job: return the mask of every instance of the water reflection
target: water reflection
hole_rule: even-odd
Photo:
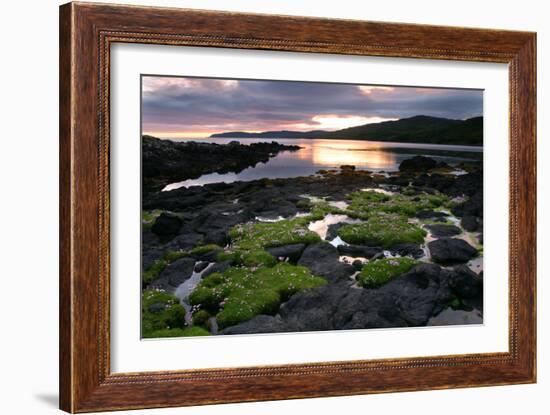
[[[401,161],[416,154],[423,154],[423,150],[440,151],[437,155],[429,155],[450,164],[459,162],[466,159],[445,154],[450,151],[477,152],[482,151],[481,147],[433,145],[429,144],[370,142],[351,140],[301,139],[260,139],[208,138],[200,141],[225,144],[231,141],[239,141],[244,144],[255,142],[276,141],[282,144],[294,144],[303,147],[297,151],[283,151],[265,163],[259,163],[240,172],[221,174],[215,173],[203,175],[197,179],[178,182],[166,186],[163,190],[167,191],[182,187],[187,187],[219,182],[249,181],[264,178],[285,178],[314,175],[320,170],[338,169],[343,165],[354,165],[359,170],[382,171],[397,171]],[[402,153],[403,148],[413,153]],[[180,139],[187,141],[199,141],[197,139],[190,140]]]

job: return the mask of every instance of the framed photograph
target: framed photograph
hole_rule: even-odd
[[[493,30],[80,3],[69,3],[60,7],[60,407],[68,413],[528,383],[536,381],[535,267],[536,255],[536,107],[536,37],[534,33]]]

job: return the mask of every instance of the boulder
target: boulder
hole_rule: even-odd
[[[437,166],[437,162],[433,159],[428,157],[422,156],[416,156],[409,159],[403,160],[399,166],[399,170],[403,172],[419,172],[432,169]]]
[[[320,276],[326,278],[329,282],[333,283],[343,279],[345,280],[350,276],[355,273],[354,267],[349,264],[346,264],[339,261],[339,254],[337,249],[329,243],[316,243],[308,246],[304,251],[297,264],[308,267],[313,275]]]
[[[430,318],[426,325],[429,326],[439,326],[456,325],[479,324],[483,324],[483,318],[482,313],[478,310],[464,311],[466,310],[454,310],[451,308],[447,308],[437,315],[437,316]]]
[[[276,247],[267,248],[266,250],[272,255],[277,258],[281,258],[288,259],[290,262],[295,263],[299,260],[305,247],[305,244],[297,243],[299,244],[293,244]]]
[[[462,239],[450,238],[441,238],[428,243],[428,248],[430,251],[431,257],[433,261],[445,265],[449,265],[461,263],[465,263],[469,260],[477,255],[477,250]]]
[[[178,286],[189,278],[190,278],[194,270],[195,262],[194,258],[184,257],[171,263],[160,273],[158,278],[150,284],[150,288],[156,288],[163,289],[170,292],[174,291]]]
[[[369,259],[371,259],[377,255],[382,253],[382,247],[372,247],[360,245],[338,245],[337,250],[341,255],[355,257],[363,257]]]
[[[206,261],[199,261],[201,262],[197,262],[194,269],[194,272],[199,273],[201,272],[208,267],[209,263]]]
[[[431,233],[433,237],[438,238],[445,237],[449,237],[461,234],[462,230],[458,227],[453,225],[437,224],[432,225],[427,225],[425,226]]]
[[[421,210],[423,211],[419,211],[416,215],[417,218],[422,219],[431,219],[442,218],[446,218],[448,215],[443,212],[430,210]]]
[[[180,230],[182,226],[182,220],[178,216],[168,213],[162,212],[157,218],[151,228],[152,232],[161,237],[176,236]]]
[[[247,321],[234,326],[228,327],[218,333],[224,335],[235,334],[246,334],[269,333],[277,333],[289,331],[287,326],[279,316],[262,315],[258,315]]]
[[[476,231],[477,230],[479,225],[477,217],[470,215],[466,215],[462,217],[461,222],[462,227],[467,231],[472,232]]]

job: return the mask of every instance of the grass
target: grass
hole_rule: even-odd
[[[375,215],[371,215],[367,221],[362,223],[345,225],[338,230],[338,235],[346,242],[352,244],[363,244],[388,248],[400,243],[422,243],[427,232],[415,225],[407,222],[407,218],[401,215],[380,213]]]
[[[407,272],[415,265],[419,263],[419,261],[404,257],[399,258],[391,258],[381,259],[365,264],[357,277],[357,280],[362,287],[369,288],[377,288],[385,284],[393,278]]]
[[[220,329],[246,321],[259,314],[274,314],[278,309],[281,303],[295,293],[304,289],[311,288],[326,284],[326,280],[322,278],[313,276],[307,268],[286,263],[279,263],[272,268],[264,267],[256,269],[244,267],[231,267],[222,273],[214,273],[203,280],[191,294],[189,298],[191,304],[200,308],[208,310],[215,315]]]
[[[161,290],[153,289],[143,291],[142,296],[142,335],[144,338],[157,337],[154,333],[160,330],[184,329],[185,323],[185,310],[176,297]]]

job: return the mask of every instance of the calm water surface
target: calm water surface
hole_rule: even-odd
[[[299,145],[302,149],[295,151],[282,151],[265,163],[259,163],[238,173],[220,174],[216,173],[204,175],[196,179],[168,184],[163,190],[167,191],[182,187],[187,187],[222,182],[249,181],[264,178],[286,178],[312,175],[322,169],[337,169],[342,165],[354,165],[358,170],[381,171],[389,172],[398,170],[398,166],[404,159],[430,152],[429,156],[435,159],[444,161],[451,165],[470,159],[466,156],[457,157],[447,153],[456,151],[474,153],[482,153],[482,147],[470,146],[407,143],[382,142],[349,140],[311,139],[255,139],[223,138],[189,139],[182,138],[173,141],[196,141],[226,144],[232,141],[237,141],[243,144],[248,144],[256,142],[276,142],[289,145]]]

